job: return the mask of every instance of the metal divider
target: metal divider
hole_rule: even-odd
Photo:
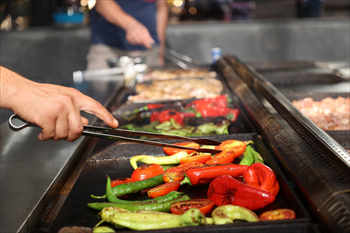
[[[309,210],[313,219],[319,226],[321,231],[326,232],[350,232],[350,170],[343,158],[336,151],[344,152],[339,145],[328,142],[333,142],[330,137],[325,140],[321,138],[327,136],[320,133],[318,127],[308,122],[298,118],[297,112],[291,111],[285,103],[282,95],[276,90],[263,77],[256,73],[253,69],[248,67],[236,58],[231,56],[226,56],[217,62],[218,66],[222,69],[228,85],[232,90],[240,99],[249,116],[263,138],[275,153],[276,158],[279,164],[283,169],[290,181],[294,183],[297,192]]]

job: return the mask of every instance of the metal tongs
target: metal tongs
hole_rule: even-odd
[[[193,150],[197,152],[206,153],[220,153],[222,150],[203,148],[199,148],[199,149],[171,144],[153,141],[134,138],[120,136],[118,135],[141,136],[152,137],[156,138],[169,139],[182,140],[195,142],[199,144],[210,145],[220,145],[221,142],[209,139],[200,139],[185,137],[152,133],[147,132],[135,131],[121,129],[117,129],[87,125],[84,128],[82,135],[115,140],[129,141],[138,143],[151,145],[155,146],[176,148],[181,149]],[[18,115],[14,114],[9,118],[9,126],[13,131],[18,131],[26,127],[40,127],[36,125],[29,123],[22,119]],[[13,121],[15,119],[22,121],[20,125],[16,125]]]
[[[164,53],[161,54],[159,50],[159,46],[158,44],[154,44],[151,46],[155,49],[157,49],[158,53],[173,62],[177,65],[183,69],[188,69],[189,67],[188,63],[189,64],[195,67],[199,65],[199,62],[186,55],[179,53],[173,50],[166,47],[164,47]],[[184,63],[187,62],[188,64]]]

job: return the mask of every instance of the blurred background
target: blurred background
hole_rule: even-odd
[[[299,60],[312,60],[349,61],[349,30],[350,0],[285,0],[281,1],[261,0],[254,1],[242,0],[163,0],[168,3],[169,17],[166,42],[168,47],[196,59],[202,63],[211,63],[210,49],[216,47],[220,47],[223,54],[227,53],[236,55],[244,61]],[[72,71],[86,69],[86,55],[90,44],[89,14],[90,10],[95,4],[96,0],[0,0],[0,19],[1,53],[0,58],[1,64],[34,81],[64,84],[72,80]]]

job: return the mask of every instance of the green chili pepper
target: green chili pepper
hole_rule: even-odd
[[[123,220],[115,217],[110,217],[110,221],[116,224],[129,228],[133,230],[147,230],[162,229],[182,227],[191,226],[196,226],[200,225],[203,221],[203,219],[205,223],[205,215],[202,213],[197,209],[190,209],[185,213],[181,215],[178,215],[170,219],[166,219],[154,222],[135,222]]]
[[[151,203],[163,202],[165,201],[174,199],[182,195],[182,193],[181,192],[173,191],[163,196],[148,200],[142,201],[136,201],[122,200],[118,198],[113,194],[111,186],[111,180],[109,176],[107,176],[106,193],[108,201],[113,203],[126,204],[132,204]]]
[[[163,179],[162,174],[157,176],[147,179],[141,181],[137,181],[118,185],[112,188],[112,191],[113,195],[117,197],[142,191],[142,190],[153,187],[157,186],[163,183]],[[107,196],[106,195],[102,196],[99,196],[91,195],[91,197],[98,199],[106,198]]]
[[[106,207],[117,207],[131,211],[144,210],[151,210],[165,212],[169,212],[170,210],[170,205],[175,202],[180,201],[189,200],[190,198],[186,195],[181,195],[181,196],[169,201],[153,203],[144,203],[124,204],[112,203],[106,202],[90,203],[89,202],[87,206],[93,209],[100,210],[101,210]]]
[[[171,156],[155,157],[157,156],[141,155],[133,156],[130,160],[130,162],[133,168],[135,169],[139,166],[137,166],[137,162],[140,162],[148,164],[151,163],[155,163],[160,165],[167,164],[179,164],[181,158],[189,157],[190,155],[185,151],[181,151]],[[131,183],[126,183],[129,184],[133,184]],[[121,185],[116,186],[117,187]]]
[[[219,207],[218,207],[212,212],[212,216],[214,224],[217,225],[228,224],[233,223],[234,220],[243,220],[249,222],[255,222],[259,221],[259,219],[257,215],[252,211],[243,207],[239,206],[231,205],[223,205]]]
[[[260,154],[253,149],[252,150],[254,158],[254,163],[264,163],[264,161]]]
[[[254,157],[252,152],[252,148],[249,144],[246,148],[246,149],[243,155],[244,156],[242,160],[240,161],[239,165],[244,165],[249,166],[254,163]]]
[[[244,156],[242,160],[240,161],[239,165],[245,165],[249,166],[253,164],[258,162],[260,163],[264,163],[263,159],[260,154],[253,149],[250,145],[247,145],[246,149],[243,156]]]

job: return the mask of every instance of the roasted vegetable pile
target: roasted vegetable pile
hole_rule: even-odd
[[[235,140],[225,140],[220,145],[211,147],[223,151],[214,155],[170,148],[163,148],[165,156],[136,155],[130,159],[130,165],[135,169],[130,178],[119,178],[112,180],[107,174],[106,194],[100,197],[92,195],[95,199],[107,199],[109,202],[90,202],[87,207],[100,211],[98,215],[101,220],[94,228],[94,232],[114,232],[121,228],[127,228],[135,230],[145,230],[171,228],[212,224],[220,225],[233,223],[237,220],[251,222],[290,219],[296,218],[294,210],[288,209],[279,209],[262,213],[259,217],[255,211],[261,210],[275,201],[279,191],[279,183],[273,170],[264,164],[263,158],[256,150],[253,141],[246,142]],[[206,188],[206,198],[192,198],[184,192],[180,192],[182,186],[187,186],[184,190],[195,189],[191,186],[199,186]],[[140,192],[148,195],[147,200],[131,200],[132,195]],[[191,142],[191,147],[196,148],[205,146],[196,145]]]
[[[220,135],[229,133],[228,128],[232,123],[236,121],[240,111],[231,104],[232,100],[225,95],[220,96],[215,98],[208,98],[195,100],[187,104],[183,101],[179,101],[163,104],[159,103],[147,104],[130,112],[124,112],[122,119],[118,118],[119,122],[121,122],[121,128],[132,130],[152,132],[175,135],[184,136]]]

